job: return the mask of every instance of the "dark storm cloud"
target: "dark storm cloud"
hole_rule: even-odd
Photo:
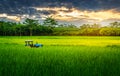
[[[44,10],[41,11],[39,10],[36,12],[47,15],[54,14],[58,13],[56,12],[58,11],[48,10],[50,11]]]
[[[96,22],[107,21],[105,22],[111,21],[120,20],[120,0],[0,0],[0,18],[5,19],[9,19],[18,20],[18,21],[27,17],[36,18],[41,20],[45,18],[47,16],[53,16],[60,21],[64,21],[63,22],[67,21],[69,22],[73,21],[73,23],[77,23]]]
[[[59,7],[64,6],[68,8],[72,8],[73,7],[83,10],[100,10],[104,9],[102,10],[113,9],[118,9],[119,11],[120,7],[119,9],[120,5],[120,0],[0,0],[0,13],[15,14],[25,14],[23,13],[27,14],[25,13],[35,14],[33,13],[37,11],[34,9],[29,8],[32,7]]]
[[[66,4],[67,3],[62,3],[58,2],[55,0],[13,0],[15,1],[9,0],[0,0],[0,13],[4,13],[12,15],[10,14],[35,14],[37,11],[33,8],[31,7],[59,7],[64,6],[68,7],[72,6],[72,5],[68,3]],[[51,11],[47,13],[47,12],[46,10],[45,14],[51,13]],[[44,11],[40,12],[43,13],[44,13]]]

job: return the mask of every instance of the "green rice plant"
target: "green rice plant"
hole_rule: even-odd
[[[39,41],[39,43],[43,43],[44,45],[43,47],[39,48],[35,48],[25,47],[24,44],[24,40],[28,39],[28,37],[1,37],[0,40],[0,76],[66,76],[64,75],[69,76],[118,76],[120,75],[119,70],[120,72],[120,53],[119,48],[120,50],[119,43],[119,37],[83,37],[83,38],[78,36],[78,37],[64,37],[59,36],[51,37],[38,37],[34,36],[36,37],[29,37],[29,39],[31,39],[35,41]],[[78,43],[79,41],[84,42],[82,43]],[[86,43],[90,42],[89,43],[89,44]],[[113,46],[108,46],[111,45]],[[54,42],[54,46],[53,44]]]

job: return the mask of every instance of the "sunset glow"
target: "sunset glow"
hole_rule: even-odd
[[[59,23],[64,24],[64,23],[69,24],[79,25],[84,24],[90,23],[91,24],[96,23],[104,25],[108,25],[109,23],[117,21],[118,22],[120,22],[120,4],[120,0],[71,0],[73,1],[65,0],[44,0],[46,1],[42,0],[17,0],[13,1],[7,0],[1,0],[0,9],[0,20],[7,20],[21,22],[25,20],[27,18],[35,19],[36,20],[40,20],[38,21],[42,22],[44,21],[46,17],[50,17],[51,16],[59,22]]]
[[[56,19],[61,20],[65,20],[69,21],[74,20],[94,20],[98,22],[111,19],[120,19],[120,14],[118,11],[117,13],[115,9],[107,10],[93,11],[85,11],[79,10],[75,8],[70,9],[63,7],[59,8],[36,8],[37,10],[44,11],[52,11],[57,12],[55,14],[51,14],[48,16],[51,16],[55,18]]]

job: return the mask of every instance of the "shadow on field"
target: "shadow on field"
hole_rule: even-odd
[[[17,43],[3,43],[1,44],[12,45],[20,45]]]
[[[87,46],[85,45],[70,45],[72,44],[68,45],[65,45],[61,44],[63,45],[59,44],[52,44],[48,46]]]
[[[116,47],[114,48],[120,48],[120,45],[108,45],[105,47],[114,47],[112,48]]]

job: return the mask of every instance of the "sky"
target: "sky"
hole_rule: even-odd
[[[42,22],[46,17],[52,17],[60,23],[67,24],[74,24],[79,26],[79,25],[83,24],[87,24],[87,23],[91,24],[96,23],[104,25],[107,25],[112,22],[116,21],[120,21],[120,0],[0,0],[0,20],[9,20],[18,22],[23,20],[27,18],[36,19]]]

